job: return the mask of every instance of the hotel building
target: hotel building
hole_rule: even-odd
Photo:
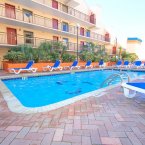
[[[93,11],[89,9],[83,0],[63,0],[59,1],[55,0],[1,0],[0,3],[0,67],[3,59],[3,55],[5,55],[9,48],[19,45],[26,44],[32,45],[34,49],[38,47],[41,42],[50,41],[61,41],[67,45],[67,51],[76,54],[78,45],[78,51],[81,51],[82,46],[87,44],[87,42],[93,42],[100,45],[104,45],[107,47],[110,43],[110,38],[109,34],[104,28],[99,28],[98,23],[98,17],[97,8]],[[77,41],[77,33],[78,35],[78,44]],[[104,30],[105,31],[100,31],[100,29]]]

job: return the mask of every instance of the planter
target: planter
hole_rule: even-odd
[[[26,67],[27,63],[16,63],[6,62],[7,61],[3,62],[3,70],[8,71],[9,71],[10,68],[22,68]],[[38,68],[39,69],[36,71],[41,72],[44,71],[42,69],[43,67],[48,65],[53,66],[54,63],[50,62],[49,63],[41,62],[39,63],[35,63],[33,66],[34,68]],[[63,62],[65,63],[61,63],[62,68],[63,67],[67,66],[71,66],[72,64],[72,62]],[[80,61],[78,65],[81,66],[83,66],[87,63],[86,62],[82,62]],[[98,66],[98,62],[93,62],[92,65],[94,66]],[[107,61],[106,66],[109,66],[113,63],[110,64],[110,62],[108,62]]]
[[[112,66],[116,64],[116,62],[107,62],[107,66]]]

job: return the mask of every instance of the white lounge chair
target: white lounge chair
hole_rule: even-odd
[[[85,69],[89,68],[93,68],[92,63],[92,61],[90,60],[88,60],[85,65],[80,66],[81,68],[85,68]]]
[[[43,71],[45,71],[50,70],[48,71],[59,70],[57,69],[61,70],[63,69],[60,65],[60,61],[58,60],[56,60],[53,66],[46,65],[48,66],[43,67]]]
[[[91,66],[92,62],[93,61],[88,60],[85,65],[85,68],[93,68],[92,64]]]
[[[123,83],[122,86],[124,90],[124,94],[127,98],[131,98],[135,97],[136,93],[137,92],[144,93],[145,95],[145,82],[138,82],[140,83],[136,82],[138,83]],[[133,92],[131,95],[130,90],[134,91]]]
[[[104,68],[105,66],[104,61],[102,60],[99,61],[99,66],[100,68]]]
[[[71,70],[75,68],[80,69],[80,66],[78,66],[78,61],[76,59],[72,64],[71,66],[65,66],[64,69],[70,69]]]
[[[124,61],[123,66],[122,64],[122,68],[130,68],[129,62],[130,63],[129,61]]]
[[[119,68],[121,68],[122,64],[122,62],[123,61],[119,60],[114,67]]]
[[[38,68],[34,68],[31,66],[35,63],[34,62],[32,59],[31,62],[30,60],[25,68],[11,68],[10,67],[9,72],[12,73],[18,74],[23,71],[31,72],[35,73],[36,72]]]
[[[135,61],[133,67],[132,65],[133,70],[135,67],[137,69],[142,68],[142,61],[136,60],[138,61]]]

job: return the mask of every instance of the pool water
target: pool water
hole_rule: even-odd
[[[85,93],[99,89],[103,81],[107,79],[110,75],[117,73],[119,73],[118,71],[106,70],[104,71],[93,71],[74,73],[64,74],[35,77],[12,79],[6,80],[2,80],[3,82],[21,103],[23,105],[26,107],[32,107],[32,108],[44,106],[62,101]],[[141,75],[145,75],[145,72],[128,72],[128,73],[132,79],[133,78]]]

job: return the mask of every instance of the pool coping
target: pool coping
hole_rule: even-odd
[[[50,105],[34,108],[26,107],[21,104],[21,103],[12,93],[6,86],[2,81],[4,79],[22,78],[25,77],[33,77],[42,76],[49,75],[47,76],[55,75],[71,73],[70,71],[63,71],[59,72],[44,73],[34,74],[23,74],[12,76],[6,76],[0,77],[0,90],[4,99],[7,103],[8,107],[12,112],[19,113],[28,114],[44,112],[54,110],[68,105],[86,98],[91,97],[101,97],[101,96],[106,94],[106,90],[107,91],[121,85],[121,83],[113,85],[93,91],[80,95],[74,97],[66,100],[55,103]],[[132,81],[139,78],[140,77],[133,79]],[[87,70],[85,71],[91,71],[91,69]],[[74,71],[77,72],[83,72],[81,71]],[[94,71],[97,69],[93,69]],[[74,72],[73,70],[72,72]],[[142,75],[141,77],[143,77]]]
[[[49,71],[45,72],[47,71],[43,72],[29,73],[25,73],[19,74],[15,75],[17,74],[13,74],[8,76],[9,75],[1,76],[0,75],[0,80],[3,79],[19,78],[20,76],[20,78],[25,77],[34,77],[38,76],[53,75],[65,74],[69,73],[82,72],[95,71],[110,70],[110,68],[93,68],[89,69],[79,69],[75,70],[77,69],[73,70],[69,70],[55,71]]]

